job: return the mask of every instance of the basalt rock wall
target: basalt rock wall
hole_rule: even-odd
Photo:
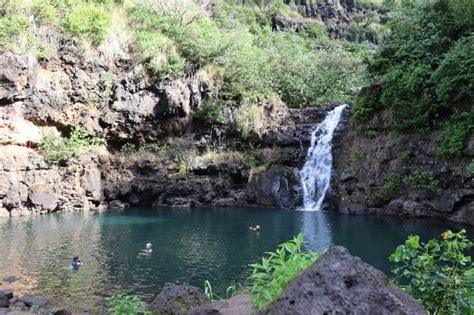
[[[381,111],[368,121],[362,123],[354,119],[349,120],[344,135],[336,140],[334,148],[334,169],[332,181],[332,204],[340,213],[357,214],[377,214],[403,216],[436,217],[473,225],[474,221],[474,179],[466,167],[474,158],[474,137],[472,133],[466,142],[461,156],[453,158],[441,158],[436,153],[438,132],[427,135],[405,134],[390,131],[393,121],[389,111]]]
[[[217,160],[203,158],[206,152],[235,152],[243,141],[234,122],[240,113],[234,108],[224,109],[229,123],[222,125],[208,125],[192,118],[202,99],[212,94],[211,83],[203,72],[172,81],[156,82],[133,57],[133,50],[125,45],[110,51],[102,51],[100,47],[84,54],[76,43],[68,42],[58,49],[57,55],[47,59],[9,53],[0,53],[0,216],[12,216],[59,211],[87,210],[97,208],[120,208],[136,206],[174,207],[225,206],[249,205],[295,207],[300,199],[297,177],[297,168],[304,156],[304,142],[310,128],[324,116],[324,109],[290,110],[280,102],[257,104],[262,108],[264,119],[258,133],[244,141],[262,165],[257,168],[242,160],[227,159],[225,154]],[[67,137],[77,126],[83,127],[89,135],[106,139],[102,145],[86,152],[78,152],[58,165],[47,163],[44,156],[47,150],[39,147],[47,136]],[[153,152],[138,150],[140,145],[163,144],[172,150],[180,147],[185,149],[186,166],[184,172],[176,158],[166,158]],[[124,153],[121,149],[124,144],[132,144],[137,151]]]

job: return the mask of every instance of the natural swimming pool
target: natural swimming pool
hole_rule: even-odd
[[[435,237],[448,228],[459,229],[458,225],[443,220],[365,216],[350,216],[329,212],[308,212],[253,208],[213,209],[134,209],[94,212],[57,213],[43,216],[25,217],[0,220],[0,279],[12,275],[17,276],[19,280],[9,285],[16,291],[50,298],[55,304],[82,309],[95,309],[104,306],[104,298],[120,292],[137,295],[150,302],[166,282],[179,281],[202,287],[205,280],[209,280],[215,290],[221,293],[234,281],[243,283],[250,272],[249,264],[258,261],[266,251],[273,251],[278,244],[290,239],[299,232],[305,233],[306,248],[320,251],[333,244],[342,245],[367,262],[386,272],[391,268],[386,257],[411,234],[419,234],[424,240]],[[73,255],[79,255],[84,264],[77,273],[68,268]],[[152,256],[138,255],[148,241],[154,243]],[[263,228],[259,234],[249,231],[249,226],[260,224]]]

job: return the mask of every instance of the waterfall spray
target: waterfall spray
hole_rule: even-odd
[[[343,110],[348,106],[345,104],[337,107],[328,113],[323,121],[314,128],[311,133],[311,140],[305,163],[300,172],[300,176],[303,189],[303,198],[304,196],[303,210],[312,211],[317,211],[321,210],[322,203],[329,187],[332,169],[332,148],[331,143],[334,132],[340,120]]]

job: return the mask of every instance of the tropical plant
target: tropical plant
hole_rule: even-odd
[[[71,11],[66,15],[65,22],[65,26],[72,34],[82,38],[87,38],[91,39],[93,44],[97,45],[101,43],[105,38],[112,21],[111,15],[104,7],[94,4],[90,4],[88,5],[81,5],[72,7]]]
[[[426,243],[422,243],[419,236],[409,236],[404,245],[397,246],[396,251],[388,258],[397,265],[392,271],[395,276],[394,282],[400,286],[403,290],[417,298],[429,314],[473,314],[474,304],[474,265],[469,253],[474,244],[466,237],[466,231],[462,230],[456,233],[449,230],[442,233],[439,239],[433,239]]]
[[[105,144],[105,140],[102,138],[90,136],[85,128],[81,127],[77,127],[72,130],[69,137],[65,139],[52,134],[43,137],[39,145],[40,150],[44,155],[47,162],[51,164],[58,164],[69,159],[69,158],[75,154],[92,150],[100,145]]]
[[[211,124],[222,124],[226,122],[226,118],[223,113],[223,108],[222,103],[216,100],[206,99],[201,104],[196,112],[195,117],[200,120],[206,123]]]
[[[117,294],[107,299],[108,305],[108,311],[115,315],[125,315],[138,314],[138,313],[146,315],[151,315],[151,312],[146,310],[146,304],[142,300],[135,296],[132,296],[121,293],[122,294]]]
[[[242,285],[243,284],[232,282],[230,286],[227,287],[226,292],[225,299],[229,299],[238,294],[247,291],[247,288]],[[213,290],[211,284],[209,280],[205,280],[204,283],[204,292],[205,294],[211,302],[214,302],[222,299],[222,297],[216,294]]]
[[[415,169],[410,175],[404,178],[404,183],[408,185],[409,188],[414,189],[427,189],[436,192],[440,189],[440,182],[434,178],[431,172],[419,169]]]
[[[458,156],[462,155],[462,152],[464,148],[464,144],[468,136],[474,129],[474,112],[461,112],[452,116],[451,119],[443,124],[443,127],[438,139],[438,144],[437,151],[438,155],[443,157]]]
[[[472,19],[467,18],[474,8],[472,1],[444,0],[420,1],[406,0],[400,1],[403,5],[395,6],[392,14],[393,18],[389,25],[390,31],[374,58],[369,58],[369,69],[375,82],[382,83],[382,89],[376,99],[364,97],[358,101],[355,112],[359,116],[367,115],[379,106],[390,109],[395,120],[395,127],[401,131],[411,130],[426,131],[438,126],[437,121],[442,121],[456,112],[469,111],[469,106],[464,106],[473,98],[474,72],[474,58],[471,52],[474,44]]]
[[[470,175],[474,175],[474,158],[466,167],[466,169]]]
[[[304,235],[300,233],[290,241],[281,244],[275,252],[268,252],[266,257],[262,258],[261,263],[252,264],[253,271],[249,278],[251,285],[251,292],[253,296],[255,305],[259,308],[263,308],[280,294],[287,284],[319,258],[318,254],[314,252],[303,252],[302,247],[304,240]]]

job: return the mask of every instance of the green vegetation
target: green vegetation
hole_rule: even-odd
[[[471,314],[474,307],[474,265],[468,253],[474,244],[466,237],[466,230],[455,233],[448,230],[440,235],[441,240],[433,239],[426,243],[420,243],[420,236],[410,236],[404,244],[399,246],[389,259],[398,265],[393,271],[396,277],[394,280],[403,290],[417,298],[429,314]]]
[[[395,196],[399,194],[401,186],[401,180],[400,176],[394,174],[390,174],[385,181],[383,188],[387,196]]]
[[[393,280],[404,291],[418,299],[429,314],[471,314],[474,306],[474,265],[469,254],[474,245],[466,236],[466,231],[462,230],[457,233],[448,230],[440,235],[440,239],[433,239],[425,244],[420,242],[420,236],[409,236],[405,244],[399,246],[388,259],[397,265],[392,271],[395,276]],[[313,252],[302,252],[304,237],[301,233],[292,240],[279,245],[277,251],[267,253],[260,263],[252,264],[253,271],[248,280],[250,284],[250,292],[253,296],[255,305],[261,310],[271,302],[281,293],[288,283],[317,260],[319,255]],[[222,298],[214,294],[209,281],[205,281],[204,287],[206,294],[213,302]],[[233,284],[227,290],[227,299],[238,292],[237,285]],[[247,290],[240,285],[240,291]]]
[[[101,43],[105,38],[111,23],[111,14],[104,7],[94,4],[86,4],[88,5],[77,6],[73,7],[65,17],[64,27],[72,34],[80,38],[88,38],[96,45]]]
[[[111,314],[118,315],[142,314],[147,315],[151,314],[151,312],[146,310],[146,304],[136,296],[131,296],[124,294],[117,294],[107,299],[108,305],[108,310]]]
[[[472,161],[468,164],[466,168],[468,172],[470,175],[474,175],[474,160],[470,160]]]
[[[48,135],[41,140],[39,147],[44,156],[46,161],[51,164],[59,164],[67,160],[74,155],[80,153],[92,150],[98,146],[104,144],[105,140],[97,137],[93,137],[88,134],[87,130],[82,127],[75,127],[70,134],[68,138],[65,139],[55,135]]]
[[[434,178],[432,174],[428,171],[424,171],[420,169],[415,169],[409,176],[404,177],[404,183],[408,185],[409,188],[414,189],[427,189],[435,192],[439,191],[440,187],[439,181]]]
[[[226,294],[225,299],[229,299],[236,295],[247,291],[247,289],[240,284],[232,283],[226,290]],[[208,280],[204,280],[204,292],[205,294],[211,302],[215,302],[219,300],[222,300],[223,298],[215,293],[214,292],[212,288],[211,284]]]
[[[111,12],[115,1],[87,0],[1,0],[0,21],[0,48],[20,53],[32,53],[41,57],[49,55],[55,48],[47,39],[43,38],[37,30],[38,26],[46,26],[54,29],[59,32],[66,32],[83,40],[90,40],[94,45],[98,45],[105,39],[112,22],[112,16]]]
[[[354,156],[355,160],[360,162],[366,160],[367,156],[366,153],[360,150],[356,150],[354,153]]]
[[[364,68],[360,59],[345,42],[329,41],[324,31],[318,33],[321,38],[316,39],[305,34],[300,34],[271,31],[271,15],[282,10],[294,14],[287,5],[274,3],[260,6],[240,6],[218,1],[214,7],[212,19],[199,7],[184,0],[171,3],[161,0],[153,3],[137,3],[129,9],[130,18],[140,55],[150,70],[161,78],[171,78],[196,69],[203,69],[208,72],[217,72],[221,88],[216,95],[220,96],[221,102],[212,103],[214,109],[219,104],[227,103],[239,105],[258,100],[277,97],[294,107],[318,105],[333,101],[344,101],[349,99],[362,84],[364,78]],[[359,44],[358,48],[364,50],[365,46]]]
[[[197,119],[209,124],[223,124],[227,121],[224,115],[222,106],[218,100],[207,99],[202,102],[200,106],[196,112],[195,116]]]
[[[263,308],[274,299],[277,297],[290,281],[316,261],[319,256],[313,252],[309,252],[303,253],[302,248],[304,237],[301,233],[290,241],[279,245],[277,251],[268,253],[267,256],[262,259],[261,263],[252,264],[253,271],[248,280],[252,283],[251,290],[255,303],[258,308]]]
[[[239,115],[237,118],[237,126],[241,133],[241,135],[244,140],[250,138],[254,133],[258,133],[264,125],[265,116],[264,115],[263,108],[260,106],[248,103],[244,104],[246,105],[241,106]]]
[[[442,124],[443,128],[439,141],[439,155],[445,157],[458,155],[462,150],[464,140],[472,130],[473,123],[472,114],[472,101],[474,94],[474,57],[472,53],[474,46],[474,25],[468,15],[474,11],[474,1],[443,0],[423,1],[409,0],[405,1],[392,1],[393,19],[389,25],[390,33],[379,50],[369,63],[369,71],[374,82],[382,83],[381,89],[373,89],[359,97],[354,108],[355,115],[359,118],[369,118],[375,110],[388,108],[392,113],[396,123],[395,129],[403,132],[412,131],[429,131]]]
[[[364,132],[365,137],[366,137],[370,139],[376,138],[378,135],[378,131],[373,129],[365,129]]]
[[[464,144],[467,138],[470,133],[474,128],[474,112],[461,112],[461,113],[453,115],[450,120],[444,123],[443,128],[438,140],[438,145],[437,152],[440,156],[444,157],[455,156],[460,156],[464,147]]]

